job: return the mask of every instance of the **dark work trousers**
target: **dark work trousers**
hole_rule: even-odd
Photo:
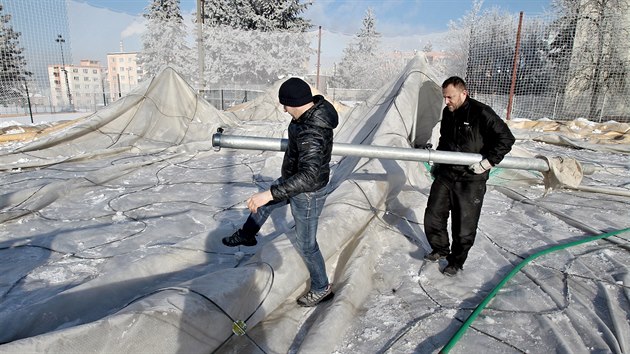
[[[426,236],[433,250],[447,256],[449,264],[462,268],[476,237],[476,231],[481,212],[484,197],[486,190],[486,181],[452,181],[446,178],[438,176],[432,184],[424,218],[424,227]],[[447,225],[450,210],[451,216],[452,245],[449,252],[449,238]]]

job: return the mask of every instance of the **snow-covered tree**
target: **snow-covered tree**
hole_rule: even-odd
[[[467,64],[466,77],[469,91],[476,93],[505,94],[509,93],[514,57],[516,36],[518,21],[514,15],[508,12],[501,11],[497,8],[493,8],[482,13],[483,22],[477,24],[472,36]]]
[[[523,23],[520,46],[516,80],[515,93],[525,95],[547,93],[553,85],[552,77],[558,74],[557,71],[551,63],[548,56],[549,50],[548,32],[549,28],[547,21],[535,18]]]
[[[204,2],[203,47],[205,68],[203,81],[207,84],[228,83],[249,83],[264,84],[272,82],[287,74],[302,75],[306,73],[308,60],[313,51],[310,47],[310,35],[305,32],[310,26],[309,21],[299,16],[310,3],[302,4],[297,0],[215,0]]]
[[[456,75],[465,78],[467,73],[472,34],[475,30],[475,26],[479,23],[481,8],[483,4],[483,0],[473,0],[472,9],[461,18],[455,21],[450,21],[448,25],[449,29],[449,33],[446,42],[448,57],[448,64],[446,70],[446,76],[451,76]]]
[[[337,66],[337,73],[335,77],[335,84],[340,87],[359,89],[374,89],[380,86],[391,77],[391,70],[390,64],[380,46],[380,34],[376,30],[376,19],[372,9],[368,8],[362,22],[362,27],[354,39],[344,48],[342,60]]]
[[[194,54],[186,43],[186,39],[187,31],[180,10],[180,0],[154,0],[147,8],[147,13],[143,15],[147,20],[147,29],[142,36],[143,42],[143,48],[138,57],[138,61],[145,72],[145,78],[151,78],[161,71],[166,65],[170,65],[187,80],[191,79],[194,68]]]
[[[235,29],[252,30],[259,30],[265,32],[271,32],[279,30],[284,30],[298,32],[304,32],[310,28],[310,21],[299,16],[309,7],[310,3],[302,3],[298,0],[214,0],[204,2],[204,14],[205,24],[211,26],[216,26],[225,25]]]
[[[565,94],[566,104],[571,106],[576,99],[590,99],[589,112],[589,117],[599,117],[599,112],[607,94],[622,90],[630,85],[628,58],[629,47],[626,40],[630,34],[627,15],[630,10],[630,0],[556,0],[552,3],[562,14],[560,23],[576,32],[573,40],[569,68],[569,75]]]
[[[431,42],[429,41],[425,44],[422,50],[423,52],[428,53],[433,51],[433,46]]]
[[[26,96],[25,88],[27,77],[33,74],[26,70],[26,60],[22,53],[23,49],[20,45],[19,41],[20,33],[14,31],[10,23],[12,15],[4,14],[3,6],[0,2],[0,99],[0,104],[6,105],[11,102]]]
[[[300,75],[306,74],[307,70],[305,64],[308,59],[310,41],[306,33],[296,33],[283,31],[271,32],[265,32],[258,30],[244,30],[236,29],[226,26],[218,26],[206,29],[205,33],[208,39],[205,49],[206,53],[206,75],[205,79],[207,83],[247,83],[264,84],[272,82],[287,74]]]

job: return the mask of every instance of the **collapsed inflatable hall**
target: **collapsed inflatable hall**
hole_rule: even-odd
[[[538,171],[502,168],[493,169],[475,243],[464,270],[455,277],[446,277],[439,271],[443,264],[424,263],[424,253],[431,252],[421,224],[431,183],[430,162],[333,155],[330,193],[320,220],[318,239],[335,293],[334,299],[307,310],[294,302],[306,289],[309,275],[294,247],[293,219],[286,208],[276,212],[259,233],[257,246],[228,248],[220,240],[241,226],[248,214],[245,199],[268,186],[280,173],[282,152],[212,147],[212,136],[220,128],[227,135],[284,139],[290,117],[277,102],[278,82],[257,99],[224,112],[208,104],[170,67],[125,97],[91,115],[30,139],[2,143],[0,154],[0,353],[67,353],[71,352],[130,353],[276,353],[437,352],[444,347],[476,308],[511,271],[532,254],[608,232],[611,236],[553,251],[524,266],[496,295],[453,347],[453,352],[630,352],[630,234],[630,177],[628,125],[613,122],[595,123],[584,120],[564,122],[515,120],[508,122],[518,140],[510,157],[574,161],[571,181]],[[417,56],[402,73],[363,102],[350,108],[336,103],[341,118],[334,143],[410,148],[432,142],[436,146],[442,103],[441,80],[432,73],[423,57]],[[569,168],[555,164],[556,171]]]

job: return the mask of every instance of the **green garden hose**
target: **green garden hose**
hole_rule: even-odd
[[[439,353],[448,353],[455,345],[485,307],[505,284],[528,263],[541,256],[549,253],[575,246],[585,243],[605,238],[622,233],[630,231],[630,228],[623,229],[594,236],[585,238],[580,240],[550,247],[546,249],[529,256],[516,266],[486,297],[474,310],[456,333],[451,338],[445,346],[441,349]]]

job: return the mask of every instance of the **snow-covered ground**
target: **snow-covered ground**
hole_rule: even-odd
[[[218,112],[186,92],[179,81],[170,77],[166,89],[156,84],[74,125],[31,141],[0,144],[0,344],[0,353],[51,352],[280,353],[436,353],[445,346],[472,312],[515,266],[536,252],[603,233],[614,233],[610,237],[545,254],[529,263],[501,288],[451,350],[456,353],[630,352],[630,232],[615,233],[630,226],[630,165],[627,154],[609,149],[579,148],[567,142],[586,143],[573,136],[548,143],[518,127],[514,157],[565,156],[596,168],[594,174],[584,175],[581,185],[594,188],[558,189],[545,194],[541,172],[495,169],[490,179],[476,241],[463,271],[451,278],[439,272],[446,264],[423,261],[428,247],[421,223],[431,182],[425,163],[335,156],[330,195],[320,221],[319,240],[335,290],[334,299],[310,310],[296,306],[295,300],[305,289],[308,274],[292,246],[292,220],[287,210],[278,211],[261,230],[256,247],[227,248],[219,240],[239,227],[247,215],[245,199],[277,178],[283,154],[272,151],[213,149],[209,137],[220,125],[229,134],[282,138],[289,119],[273,101],[275,92],[239,112]],[[371,102],[344,112],[335,142],[408,147],[408,136],[418,102],[418,85],[431,85],[424,78],[406,73]],[[233,334],[233,323],[240,319],[248,325],[244,336]]]
[[[13,126],[34,126],[44,124],[49,124],[63,121],[72,120],[88,116],[95,112],[71,112],[67,113],[39,113],[33,115],[33,120],[32,124],[30,115],[12,115],[0,116],[0,128],[3,128]]]

